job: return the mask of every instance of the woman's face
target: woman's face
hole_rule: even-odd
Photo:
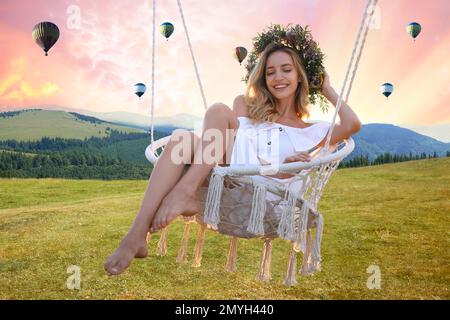
[[[276,99],[282,99],[288,98],[295,95],[295,93],[299,84],[299,75],[294,66],[292,58],[288,53],[281,51],[276,51],[270,55],[267,61],[265,73],[266,77],[266,84],[268,89]]]

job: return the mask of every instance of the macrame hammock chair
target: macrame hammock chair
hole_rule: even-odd
[[[232,165],[225,167],[217,166],[212,169],[206,197],[203,211],[192,217],[182,217],[185,223],[185,229],[177,259],[181,263],[187,262],[187,249],[191,223],[199,223],[198,237],[195,246],[192,266],[200,267],[206,230],[211,229],[231,237],[225,270],[232,272],[236,271],[237,247],[239,238],[251,238],[258,237],[264,240],[257,278],[263,281],[271,280],[271,262],[272,240],[279,237],[292,243],[292,249],[288,258],[288,265],[284,283],[288,286],[296,284],[297,256],[302,251],[303,259],[300,271],[301,275],[310,275],[320,269],[321,257],[320,248],[324,223],[322,214],[317,210],[319,201],[325,186],[341,161],[353,151],[355,145],[352,138],[339,142],[335,148],[330,148],[330,141],[344,96],[347,103],[370,26],[377,0],[368,0],[362,19],[331,124],[324,147],[314,151],[313,159],[309,162],[296,162],[281,164],[276,167],[269,165]],[[151,143],[145,150],[146,157],[154,166],[171,136],[154,141],[154,128],[153,119],[154,115],[155,35],[155,23],[156,1],[153,1],[152,97],[151,102]],[[206,99],[197,66],[183,12],[181,1],[177,0],[179,10],[205,109],[207,109]],[[277,173],[287,173],[294,176],[293,180],[299,188],[292,188],[292,183],[284,184],[276,181],[258,179]],[[162,230],[158,246],[158,255],[165,255],[167,251],[168,227]],[[268,193],[277,195],[279,200],[267,200]],[[281,208],[276,215],[274,207]]]

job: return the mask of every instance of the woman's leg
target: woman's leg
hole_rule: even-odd
[[[223,104],[216,104],[209,108],[205,116],[201,142],[199,147],[201,152],[196,152],[194,162],[180,180],[164,199],[161,204],[153,220],[150,230],[154,232],[165,227],[179,215],[189,216],[198,213],[199,208],[196,199],[196,193],[209,174],[211,170],[216,164],[223,165],[229,164],[234,143],[234,138],[239,125],[238,120],[230,108]]]
[[[111,274],[119,274],[126,268],[134,257],[141,258],[147,256],[147,246],[146,239],[149,227],[153,218],[154,214],[157,210],[162,200],[179,180],[184,170],[186,163],[192,162],[193,152],[199,144],[199,137],[196,137],[194,133],[183,130],[177,130],[173,132],[170,140],[166,146],[153,170],[142,201],[140,208],[133,224],[129,231],[115,252],[107,258],[104,266],[106,271]],[[180,144],[180,140],[187,144],[183,149],[179,158],[172,162],[172,151],[176,146]]]
[[[183,173],[186,163],[190,160],[195,163],[202,159],[201,154],[201,146],[203,145],[195,135],[182,130],[177,130],[172,136],[171,140],[167,145],[152,173],[151,177],[140,208],[132,227],[117,249],[106,261],[104,266],[106,271],[113,275],[122,273],[127,268],[134,257],[145,257],[147,254],[147,247],[146,238],[149,227],[154,219],[155,213],[160,206],[165,207],[168,205],[162,206],[162,201],[168,193],[173,194],[170,190],[173,190]],[[221,104],[217,104],[209,108],[205,116],[204,125],[204,131],[217,125],[221,128],[228,125],[231,121],[231,127],[237,128],[237,121],[232,112],[227,106]],[[187,183],[196,183],[195,191],[201,185],[214,165],[202,164],[192,164],[186,175],[190,172]],[[182,213],[197,213],[198,206],[194,197],[194,201],[180,193],[176,200],[176,205],[183,208]],[[173,161],[178,152],[173,153],[175,147],[180,145],[179,136],[190,139],[189,147],[186,153],[184,148],[182,152],[183,163]],[[166,217],[159,212],[159,219]],[[203,176],[197,176],[200,172]],[[185,136],[189,133],[189,137]],[[195,177],[191,177],[194,173]]]

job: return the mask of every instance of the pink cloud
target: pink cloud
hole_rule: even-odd
[[[20,81],[24,81],[34,88],[42,88],[45,83],[53,83],[62,89],[49,96],[16,100],[15,106],[40,104],[61,105],[98,111],[115,111],[124,110],[148,114],[150,103],[151,57],[151,1],[144,1],[137,7],[135,1],[42,0],[38,2],[23,0],[2,0],[0,4],[0,32],[4,38],[0,44],[1,55],[0,72],[0,105],[10,106],[18,96]],[[448,35],[450,31],[446,18],[450,15],[450,4],[445,0],[435,0],[431,2],[380,1],[381,29],[372,31],[369,36],[350,102],[364,122],[436,123],[450,121],[450,107],[450,98],[436,83],[449,83],[449,72],[435,72],[433,68],[448,64],[448,60],[439,61],[440,53],[449,51]],[[365,3],[361,1],[346,0],[286,1],[234,0],[227,1],[183,0],[183,6],[207,99],[209,104],[219,101],[231,104],[235,96],[243,92],[245,85],[240,81],[245,72],[230,55],[235,46],[251,47],[253,37],[270,23],[297,23],[310,25],[314,36],[327,56],[325,63],[337,90],[341,84]],[[157,33],[156,108],[157,115],[171,115],[181,112],[202,115],[204,111],[181,21],[175,1],[158,1],[157,22],[170,21],[175,24],[175,32],[168,43]],[[31,29],[38,21],[51,20],[60,26],[61,38],[46,58],[31,38]],[[69,29],[67,9],[72,5],[78,5],[81,11],[81,29]],[[406,23],[416,20],[423,25],[423,32],[414,44],[405,32]],[[19,73],[20,79],[14,85],[1,85],[14,80],[15,71],[9,64],[19,59],[27,60],[27,67]],[[379,85],[387,81],[394,83],[397,89],[387,102],[378,91]],[[132,93],[135,82],[145,82],[150,89],[140,102]],[[421,72],[427,80],[420,82],[420,93],[415,85],[420,79]],[[408,109],[411,104],[415,110]],[[317,117],[323,116],[315,111]]]

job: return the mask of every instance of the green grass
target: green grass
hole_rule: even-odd
[[[175,261],[184,226],[179,222],[174,223],[169,230],[169,251],[167,256],[156,257],[157,236],[149,241],[150,254],[148,258],[134,261],[127,272],[117,277],[107,277],[103,270],[103,261],[117,245],[128,229],[140,204],[146,185],[146,181],[110,181],[30,180],[0,179],[0,299],[450,299],[449,231],[450,221],[450,158],[408,162],[372,167],[337,170],[327,187],[321,201],[320,210],[325,215],[325,226],[322,247],[322,271],[310,277],[297,276],[298,286],[287,288],[282,283],[285,273],[290,246],[286,241],[275,240],[273,254],[272,281],[265,283],[255,280],[262,244],[258,239],[239,241],[238,270],[234,273],[227,273],[224,268],[229,239],[211,231],[207,232],[201,268],[194,268],[189,264],[179,264]],[[71,264],[81,267],[81,290],[66,289],[67,269]],[[371,264],[381,268],[381,290],[369,290],[366,285],[369,274],[365,272]],[[192,226],[189,247],[190,259],[198,226]]]
[[[142,132],[142,130],[106,123],[99,123],[95,124],[90,122],[81,120],[74,115],[61,111],[29,110],[13,117],[0,118],[0,140],[5,140],[12,139],[20,141],[34,141],[39,140],[43,137],[56,137],[70,139],[82,139],[92,137],[105,137],[109,135],[106,130],[108,128],[126,133],[135,132]]]

